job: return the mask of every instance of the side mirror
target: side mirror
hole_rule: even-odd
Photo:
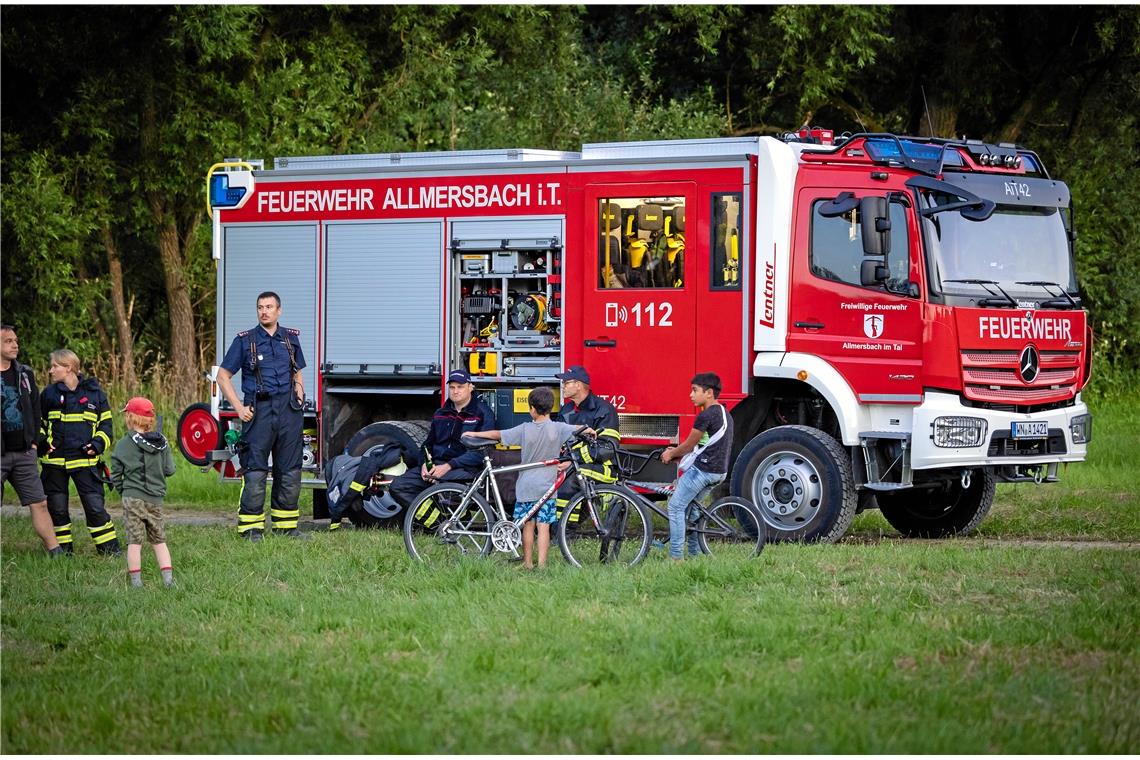
[[[862,239],[865,256],[885,256],[889,254],[890,248],[890,234],[891,224],[889,216],[889,205],[886,197],[879,196],[867,196],[859,200],[859,212],[861,223]]]
[[[820,216],[827,218],[832,218],[842,216],[852,211],[858,207],[860,203],[851,191],[845,191],[840,193],[837,197],[831,200],[820,204],[817,210]]]
[[[890,274],[887,266],[881,261],[866,259],[861,263],[860,276],[862,286],[875,286],[880,284],[888,279]]]

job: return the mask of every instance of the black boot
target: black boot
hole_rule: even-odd
[[[54,548],[47,551],[48,556],[53,559],[72,555],[70,543],[65,550],[64,545],[58,545]]]
[[[96,550],[99,555],[108,556],[119,556],[121,553],[120,545],[117,538],[114,538],[104,543],[97,545]]]

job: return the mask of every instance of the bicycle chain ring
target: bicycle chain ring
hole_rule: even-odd
[[[503,552],[512,552],[518,549],[522,542],[521,530],[513,522],[506,520],[500,520],[492,527],[491,534],[492,543],[496,550]]]

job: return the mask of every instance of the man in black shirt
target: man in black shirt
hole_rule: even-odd
[[[18,338],[12,325],[1,325],[0,330],[0,372],[2,394],[2,436],[0,440],[0,484],[10,482],[22,505],[30,507],[33,526],[51,556],[62,556],[64,552],[56,538],[37,466],[38,431],[40,418],[39,395],[31,368],[16,362],[19,350]]]

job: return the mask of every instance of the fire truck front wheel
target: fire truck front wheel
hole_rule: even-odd
[[[742,449],[733,469],[731,484],[732,495],[748,497],[759,509],[765,521],[768,541],[787,542],[792,541],[833,543],[843,536],[854,518],[858,503],[849,454],[837,440],[822,431],[804,426],[782,426],[767,430],[754,438]]]
[[[980,524],[992,506],[996,489],[996,479],[991,469],[976,469],[971,472],[969,487],[963,488],[960,477],[953,479],[932,490],[914,488],[894,493],[878,493],[877,499],[881,513],[891,526],[907,537],[920,538],[937,538],[970,533]]]

